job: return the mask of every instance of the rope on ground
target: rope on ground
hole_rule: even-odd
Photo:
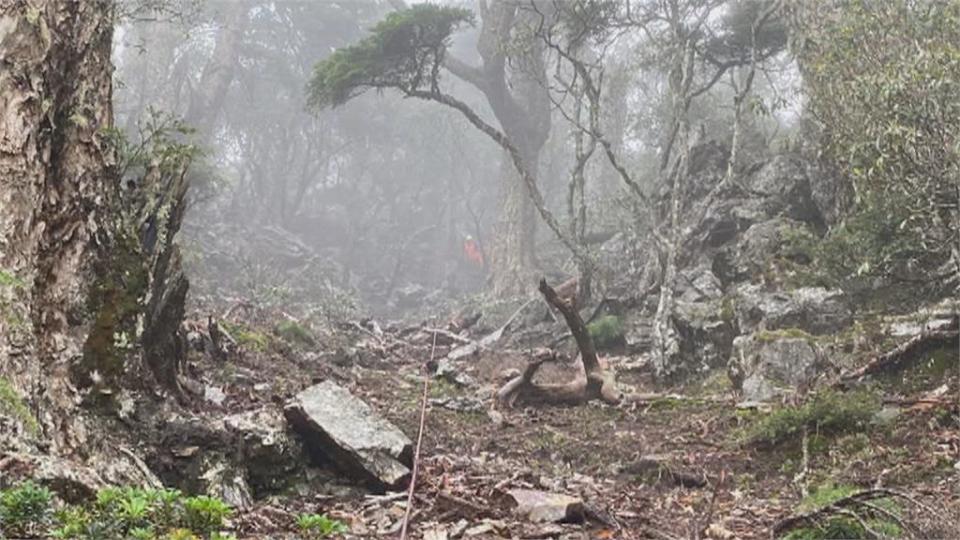
[[[419,468],[420,454],[425,423],[427,399],[430,376],[426,374],[424,376],[423,393],[421,402],[419,426],[416,445],[413,460],[413,465],[407,499],[406,508],[400,535],[400,540],[406,540],[409,522],[412,512],[415,487]],[[433,333],[432,344],[429,363],[433,363],[436,348],[437,336],[436,329]]]

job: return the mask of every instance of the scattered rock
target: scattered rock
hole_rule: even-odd
[[[720,281],[707,266],[703,265],[689,272],[681,273],[679,298],[675,302],[672,320],[676,333],[678,352],[672,362],[681,364],[677,371],[687,373],[696,373],[723,366],[729,357],[732,341],[736,333],[732,308],[728,301],[724,299]]]
[[[467,387],[474,386],[477,382],[468,374],[464,373],[463,368],[454,364],[454,362],[448,358],[441,358],[436,365],[435,376],[459,387]]]
[[[578,498],[562,494],[526,489],[509,490],[508,494],[516,504],[516,512],[532,522],[537,523],[553,523],[557,522],[570,523],[582,523],[585,518],[583,501]]]
[[[380,416],[368,405],[345,389],[330,381],[324,381],[305,390],[293,398],[285,407],[285,415],[296,431],[300,433],[312,451],[332,460],[347,473],[369,484],[376,489],[400,489],[409,478],[412,461],[412,441],[391,423]]]
[[[0,469],[3,473],[4,481],[8,478],[31,479],[55,492],[60,498],[69,503],[79,503],[91,500],[99,490],[109,485],[96,471],[69,461],[48,455],[41,455],[12,453],[4,455],[0,463]]]
[[[815,342],[809,337],[798,337],[765,333],[737,337],[733,343],[733,351],[728,367],[728,373],[734,388],[740,391],[743,401],[762,402],[798,389],[809,388],[824,369],[825,363]]]
[[[785,257],[803,264],[809,262],[809,256],[802,253],[786,252],[787,242],[791,236],[812,235],[803,223],[783,217],[777,217],[750,226],[722,257],[722,261],[715,265],[725,282],[738,282],[759,277],[769,270],[772,259],[776,256]]]
[[[457,397],[435,398],[429,400],[430,405],[438,406],[450,410],[458,412],[480,412],[484,410],[484,405],[482,401],[474,397],[463,396]]]
[[[226,398],[226,395],[221,388],[215,386],[207,385],[204,388],[204,399],[209,402],[221,407]]]
[[[214,457],[209,460],[205,471],[199,478],[205,486],[204,492],[208,495],[219,498],[235,509],[245,509],[252,506],[253,498],[243,469],[235,466],[226,460]]]

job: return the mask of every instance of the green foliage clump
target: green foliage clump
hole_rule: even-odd
[[[47,537],[61,539],[86,540],[121,538],[136,540],[185,539],[233,540],[232,536],[220,532],[231,512],[231,508],[219,499],[203,496],[185,498],[180,491],[167,489],[107,488],[98,492],[94,501],[87,505],[67,505],[53,511],[53,494],[29,481],[14,488],[0,492],[0,532],[9,536]]]
[[[619,346],[623,344],[625,339],[622,321],[620,317],[613,315],[608,315],[599,318],[587,325],[587,329],[595,345],[599,349],[607,349]]]
[[[6,270],[0,269],[0,286],[7,287],[14,287],[19,288],[25,286],[24,282],[14,274]]]
[[[285,320],[275,326],[274,331],[280,337],[288,342],[305,346],[312,346],[316,344],[315,340],[311,332],[302,325],[295,321]]]
[[[36,419],[22,399],[7,379],[0,377],[0,413],[11,415],[20,422],[30,433],[35,434],[39,432],[39,425]]]
[[[51,520],[53,513],[52,505],[53,495],[47,488],[39,486],[31,481],[27,481],[18,486],[0,493],[0,533],[13,537],[34,536],[47,527]]]
[[[296,523],[301,533],[310,538],[324,538],[348,532],[348,528],[345,524],[338,520],[330,518],[324,514],[303,514],[298,516]]]
[[[310,106],[319,109],[342,105],[368,88],[395,88],[407,94],[425,89],[436,90],[439,73],[451,35],[461,24],[473,24],[473,14],[465,9],[424,3],[391,13],[371,30],[371,35],[353,45],[336,50],[331,56],[316,65],[308,89]]]
[[[17,308],[16,296],[20,294],[26,286],[25,282],[15,274],[0,268],[0,322],[4,323],[11,329],[19,329],[24,326],[24,322]]]
[[[830,390],[825,390],[816,394],[804,404],[797,406],[784,406],[756,419],[743,431],[743,439],[749,444],[777,444],[796,437],[806,428],[817,434],[837,434],[861,430],[868,427],[881,406],[881,402],[875,394],[863,390],[846,393]]]
[[[231,515],[232,511],[230,507],[220,499],[207,496],[198,496],[188,498],[183,501],[184,511],[184,524],[192,530],[205,534],[209,534],[222,528],[226,519]]]
[[[852,515],[834,515],[813,524],[794,529],[784,536],[784,540],[830,540],[839,538],[848,539],[868,539],[876,537],[873,531],[885,538],[896,538],[901,536],[903,531],[897,522],[873,512],[872,515],[861,516],[863,523]],[[824,508],[840,500],[855,494],[860,491],[858,487],[828,483],[812,491],[799,505],[799,511],[807,512]],[[890,499],[879,499],[871,503],[889,512],[894,513],[899,509]]]
[[[270,344],[270,337],[263,333],[255,331],[239,324],[235,324],[223,321],[221,323],[226,330],[237,342],[240,346],[257,351],[263,351],[267,350]]]
[[[849,180],[854,213],[829,236],[822,258],[839,275],[892,277],[914,282],[936,278],[960,235],[955,217],[958,207],[956,180],[960,174],[960,2],[879,1],[856,0],[829,4],[821,11],[811,5],[794,38],[809,97],[810,109],[820,125],[825,152]]]

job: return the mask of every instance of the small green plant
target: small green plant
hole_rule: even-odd
[[[45,487],[39,486],[31,481],[27,481],[13,488],[0,493],[0,529],[5,534],[12,537],[25,536],[32,536],[44,530],[50,524],[53,513],[52,506],[53,494]]]
[[[191,530],[180,528],[172,529],[168,532],[164,538],[164,540],[200,540]]]
[[[152,528],[148,527],[139,527],[131,529],[128,533],[128,538],[131,540],[154,540],[156,537],[155,533]]]
[[[330,518],[324,514],[301,514],[297,519],[296,524],[301,533],[312,538],[325,538],[337,534],[343,534],[349,531],[345,524],[338,520]]]
[[[57,511],[54,516],[54,522],[59,525],[50,532],[51,537],[58,539],[76,539],[83,538],[88,530],[91,521],[91,517],[88,511],[84,507],[68,506]]]
[[[310,331],[296,321],[286,320],[277,324],[273,331],[281,338],[288,342],[305,346],[312,346],[316,343]]]
[[[805,427],[818,434],[836,434],[853,432],[869,427],[875,415],[881,406],[880,400],[873,394],[863,390],[847,393],[828,390],[817,393],[803,405],[782,407],[754,420],[743,432],[744,441],[751,444],[777,444],[800,435]]]
[[[32,434],[37,434],[39,431],[39,424],[22,399],[7,379],[0,377],[0,413],[10,415],[19,420],[24,427]]]
[[[184,525],[190,529],[202,534],[209,534],[223,528],[225,521],[232,513],[231,507],[218,498],[206,496],[197,496],[184,499]]]
[[[784,536],[784,540],[828,540],[840,538],[847,539],[862,539],[875,538],[875,532],[882,538],[896,538],[902,535],[901,527],[894,521],[876,512],[871,512],[866,515],[858,516],[849,513],[832,515],[816,523],[794,529]],[[819,510],[859,492],[858,487],[828,483],[816,488],[799,504],[798,511],[805,512]],[[888,498],[871,501],[871,504],[893,515],[899,512],[897,505]],[[847,512],[856,512],[853,508]]]
[[[607,349],[623,345],[624,343],[624,332],[621,318],[614,315],[608,315],[599,318],[587,325],[587,330],[594,342],[595,346],[599,349]]]

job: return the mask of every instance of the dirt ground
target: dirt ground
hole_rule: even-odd
[[[743,428],[766,412],[739,408],[722,372],[690,387],[658,388],[627,357],[607,356],[606,363],[617,372],[618,383],[630,392],[673,396],[614,405],[595,403],[576,407],[518,408],[491,412],[494,392],[502,382],[504,369],[522,368],[527,359],[522,349],[512,350],[506,343],[455,363],[455,371],[472,379],[466,387],[429,376],[427,414],[409,538],[770,538],[773,525],[797,511],[805,489],[829,484],[901,490],[944,516],[955,515],[960,504],[960,432],[957,402],[892,407],[894,419],[882,426],[813,437],[803,472],[803,444],[798,437],[773,446],[744,444]],[[280,403],[311,383],[329,378],[349,388],[416,440],[425,367],[430,356],[430,344],[415,332],[395,341],[351,329],[339,329],[308,347],[292,347],[272,338],[264,350],[243,352],[230,366],[198,366],[206,378],[216,381],[227,371],[248,370],[253,377],[244,384],[225,385],[225,413],[248,409],[267,402]],[[374,495],[357,488],[330,492],[272,497],[234,519],[242,537],[279,538],[290,532],[295,514],[305,511],[328,513],[351,527],[347,538],[397,537],[406,507],[406,493]],[[520,487],[569,494],[583,499],[588,520],[578,524],[534,524],[515,514],[507,492]],[[954,393],[960,386],[956,369],[914,387],[909,395],[893,395],[891,387],[878,386],[876,392],[906,402],[945,384]],[[353,343],[359,358],[339,366],[306,353],[311,349],[334,349]],[[576,376],[576,362],[549,366],[538,377],[560,382]],[[931,525],[926,535],[950,535],[940,525]],[[441,358],[454,344],[442,344],[434,355]]]

